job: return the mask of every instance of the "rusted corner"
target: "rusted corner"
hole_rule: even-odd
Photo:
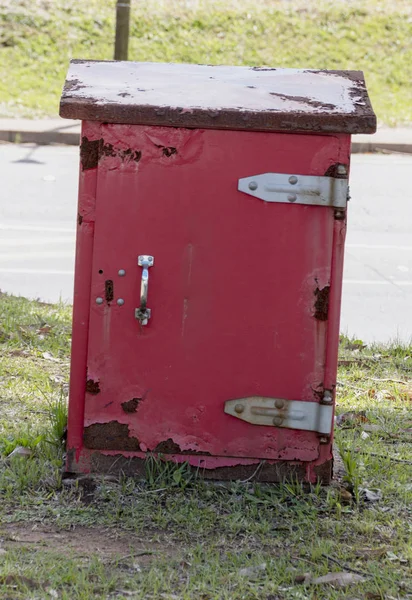
[[[138,438],[129,436],[129,426],[126,424],[122,424],[116,421],[112,421],[105,423],[96,423],[84,428],[84,444],[87,448],[105,450],[140,451],[140,446]]]
[[[80,158],[83,171],[95,168],[97,168],[99,160],[104,156],[111,157],[120,157],[122,161],[130,161],[139,162],[142,156],[142,152],[139,150],[135,150],[130,148],[126,149],[120,149],[114,148],[113,144],[105,143],[103,139],[94,140],[90,140],[85,136],[83,136],[80,147]]]
[[[114,147],[113,144],[105,143],[101,138],[99,148],[99,161],[102,156],[113,157],[119,157],[123,161],[130,161],[139,162],[142,156],[142,152],[138,150],[134,150],[130,148],[126,149],[119,149]]]
[[[81,141],[80,150],[80,159],[83,171],[95,168],[97,168],[99,157],[99,150],[100,144],[102,140],[90,140],[85,136],[83,136]]]
[[[333,474],[333,459],[330,459],[319,465],[314,466],[313,470],[317,481],[323,485],[327,485],[331,482]]]
[[[129,413],[134,413],[136,412],[140,402],[141,402],[142,398],[132,398],[131,400],[121,403],[121,406],[124,412]]]
[[[329,298],[330,290],[330,286],[328,285],[321,289],[317,288],[314,290],[315,299],[314,311],[315,310],[314,316],[317,320],[324,321],[328,319]]]
[[[330,177],[338,179],[347,179],[348,175],[347,176],[348,170],[348,165],[346,164],[339,163],[335,163],[331,165],[330,165],[328,169],[326,171],[324,175],[327,177]],[[345,172],[341,172],[343,171],[342,167],[345,167]]]
[[[95,381],[92,379],[87,379],[86,386],[86,392],[93,395],[96,395],[100,393],[99,381]]]

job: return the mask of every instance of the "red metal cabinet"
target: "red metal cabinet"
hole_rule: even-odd
[[[322,72],[198,66],[73,61],[61,102],[61,116],[83,119],[82,132],[67,469],[74,472],[105,471],[141,472],[148,451],[178,462],[186,461],[208,478],[245,478],[253,474],[261,481],[274,481],[293,476],[307,481],[330,480],[342,276],[351,132],[373,132],[376,123],[360,72]]]

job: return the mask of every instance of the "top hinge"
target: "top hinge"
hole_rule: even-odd
[[[274,173],[265,173],[239,179],[238,184],[238,190],[242,192],[267,202],[324,206],[336,208],[346,208],[348,193],[348,179],[323,176],[315,176]]]

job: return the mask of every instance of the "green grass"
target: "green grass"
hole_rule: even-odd
[[[342,337],[337,412],[347,417],[336,430],[336,447],[340,450],[346,470],[330,487],[313,486],[305,490],[301,484],[292,482],[276,486],[250,483],[206,484],[180,465],[175,467],[153,458],[148,465],[146,482],[126,478],[97,477],[74,481],[61,481],[63,460],[61,438],[64,431],[70,333],[70,307],[50,306],[2,295],[0,299],[0,599],[60,598],[69,600],[115,598],[203,600],[376,599],[410,597],[412,586],[411,574],[412,460],[412,348],[394,344],[385,348],[368,347]],[[297,584],[306,572],[315,577],[349,568],[363,574],[364,580],[341,589],[332,585]],[[18,444],[32,450],[31,458],[7,457]],[[377,502],[365,501],[365,488],[382,496]]]
[[[135,0],[132,4],[130,59],[140,61],[165,61],[244,65],[264,65],[301,68],[356,69],[364,71],[379,122],[389,125],[412,124],[412,4],[407,0],[354,0],[342,2],[333,1],[229,0],[178,0],[143,2]],[[0,0],[0,116],[33,116],[57,114],[60,94],[70,58],[96,59],[111,59],[113,54],[114,22],[114,2],[69,0]]]

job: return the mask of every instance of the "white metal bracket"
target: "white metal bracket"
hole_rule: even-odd
[[[312,431],[327,435],[332,434],[333,424],[333,404],[319,404],[318,402],[290,400],[257,396],[242,398],[225,401],[224,412],[235,417],[255,425],[261,425]]]
[[[265,173],[239,179],[238,184],[238,190],[266,202],[326,206],[337,208],[346,208],[348,192],[348,179],[323,176],[315,176],[274,173]]]

